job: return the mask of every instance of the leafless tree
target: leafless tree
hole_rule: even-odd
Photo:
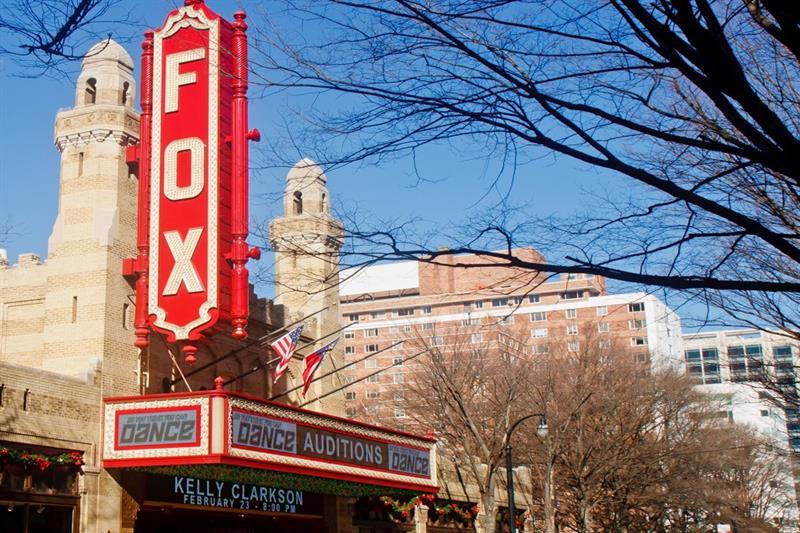
[[[35,76],[57,68],[67,61],[82,59],[89,46],[101,39],[110,37],[110,27],[119,28],[127,18],[126,13],[114,14],[113,7],[122,4],[121,0],[4,0],[0,6],[0,28],[6,35],[0,45],[0,55],[5,56],[18,63],[21,68],[19,74],[23,76]]]
[[[548,533],[557,531],[705,531],[722,523],[736,524],[748,531],[773,531],[778,524],[786,525],[793,498],[792,479],[786,460],[772,444],[756,437],[745,427],[730,425],[725,412],[714,398],[693,388],[688,380],[667,367],[661,369],[641,353],[589,333],[582,334],[580,339],[551,338],[547,352],[539,354],[532,370],[529,402],[546,405],[549,431],[544,440],[530,430],[526,433],[537,490],[532,500],[534,514]],[[580,332],[597,332],[591,323],[581,325]]]
[[[496,500],[503,465],[507,431],[524,407],[520,403],[526,380],[529,362],[496,349],[496,341],[475,337],[478,328],[457,326],[422,333],[406,341],[406,345],[414,349],[426,347],[431,353],[413,366],[412,377],[406,386],[410,392],[405,397],[406,412],[419,426],[435,429],[437,437],[447,453],[442,455],[451,458],[467,486],[477,487],[480,512],[477,519],[487,533],[494,533],[498,506]]]
[[[438,250],[404,223],[352,226],[352,256],[435,260],[469,251],[509,265],[546,272],[586,272],[619,280],[686,291],[728,311],[730,320],[769,326],[800,337],[800,158],[798,70],[800,63],[800,10],[795,3],[772,0],[605,0],[592,3],[574,0],[372,0],[292,2],[293,29],[278,35],[268,21],[261,22],[253,59],[254,79],[269,87],[312,93],[321,103],[303,115],[309,127],[300,142],[317,140],[315,156],[326,166],[412,155],[431,143],[500,161],[519,179],[530,179],[524,163],[554,153],[627,179],[630,187],[577,221],[533,220],[526,212],[515,218],[477,217],[452,236],[449,250]],[[551,260],[532,263],[515,256],[514,247],[529,245],[546,252]],[[309,31],[295,32],[298,23]]]

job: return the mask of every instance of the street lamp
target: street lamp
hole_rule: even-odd
[[[508,521],[510,533],[516,533],[516,528],[513,477],[513,472],[512,451],[511,438],[513,433],[521,423],[531,418],[536,417],[540,417],[540,422],[537,429],[537,433],[540,437],[544,438],[547,434],[548,429],[546,419],[546,415],[541,413],[534,413],[523,417],[514,422],[506,434],[506,442],[505,451],[507,467],[507,481],[508,501],[509,519]]]

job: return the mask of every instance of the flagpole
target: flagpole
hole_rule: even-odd
[[[227,353],[214,360],[199,367],[194,368],[185,375],[191,376],[208,368],[216,364],[225,359],[257,345],[261,345],[278,336],[282,332],[328,309],[329,305],[315,312],[267,334]],[[173,385],[180,381],[180,379],[175,379],[169,384]]]

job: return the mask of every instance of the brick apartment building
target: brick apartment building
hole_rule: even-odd
[[[411,261],[374,265],[359,270],[342,271],[339,303],[343,325],[351,324],[344,333],[344,355],[346,363],[359,362],[347,368],[342,379],[354,383],[346,391],[346,411],[348,416],[403,428],[409,422],[401,404],[414,363],[406,364],[404,360],[418,350],[410,339],[424,337],[434,344],[447,345],[464,338],[487,349],[509,347],[533,354],[547,352],[551,338],[566,339],[568,349],[577,350],[580,340],[588,335],[580,328],[596,328],[597,342],[624,342],[654,366],[666,364],[681,366],[682,358],[679,317],[656,297],[642,293],[607,295],[604,278],[587,275],[562,275],[554,278],[524,270],[497,267],[477,256],[449,256],[450,264],[433,264]],[[523,249],[516,252],[529,261],[543,261],[543,256],[531,249]]]

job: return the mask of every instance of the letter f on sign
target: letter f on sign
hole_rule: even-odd
[[[189,228],[185,241],[181,239],[178,231],[170,231],[164,232],[164,237],[173,256],[175,262],[162,294],[165,296],[177,294],[179,287],[183,283],[189,293],[203,292],[203,286],[191,261],[204,228]]]
[[[197,72],[191,72],[179,73],[180,64],[200,60],[205,58],[205,48],[198,48],[181,52],[170,54],[166,57],[166,68],[165,107],[164,112],[167,113],[178,111],[178,94],[180,86],[192,84],[197,81]]]

